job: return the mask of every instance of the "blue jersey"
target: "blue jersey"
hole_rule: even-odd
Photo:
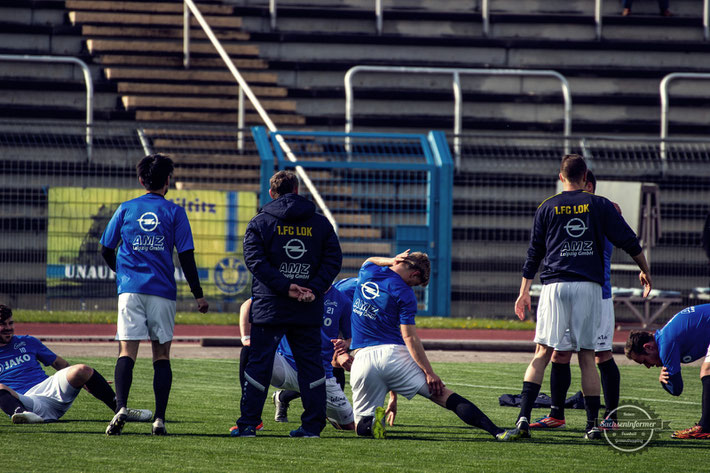
[[[174,277],[173,248],[177,248],[178,253],[194,249],[190,225],[184,208],[167,200],[162,196],[150,192],[141,197],[122,203],[114,214],[106,228],[100,242],[104,247],[115,249],[121,241],[116,257],[118,294],[125,293],[136,293],[154,295],[173,300],[176,300],[176,285]]]
[[[400,325],[414,325],[417,308],[416,298],[413,289],[396,273],[387,267],[381,267],[367,261],[360,270],[353,302],[352,323],[352,349],[387,344],[395,344],[404,345]]]
[[[611,282],[611,268],[610,270],[611,263],[611,259],[614,247],[607,239],[604,248],[604,283],[602,287],[602,299],[609,299],[612,297]]]
[[[607,240],[633,257],[642,251],[635,234],[608,199],[580,190],[562,192],[544,201],[536,211],[526,262],[523,268],[523,278],[533,279],[542,261],[543,267],[539,278],[543,284],[572,281],[590,281],[604,285],[604,248]]]
[[[352,301],[354,298],[354,293],[357,286],[357,282],[358,278],[354,277],[345,278],[338,281],[333,284],[335,287],[337,289]]]
[[[332,367],[331,363],[334,352],[334,348],[331,339],[337,338],[342,331],[343,338],[347,339],[351,338],[350,318],[350,314],[352,310],[352,301],[333,286],[325,293],[324,302],[323,324],[321,330],[322,349],[321,354],[327,378],[333,377]],[[289,364],[295,369],[297,369],[294,357],[285,336],[283,337],[278,348],[278,352],[283,355]]]
[[[685,309],[676,314],[664,327],[655,332],[655,338],[662,364],[668,369],[669,377],[681,372],[680,363],[689,363],[706,356],[710,342],[710,304],[703,305],[692,306]]]
[[[13,336],[7,345],[0,347],[0,384],[4,384],[20,394],[26,393],[30,388],[43,381],[48,377],[41,366],[39,362],[47,366],[52,365],[58,356],[47,348],[44,344],[34,337],[25,335],[26,336]]]

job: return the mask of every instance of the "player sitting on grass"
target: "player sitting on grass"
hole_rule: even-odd
[[[454,412],[466,423],[483,429],[501,440],[513,440],[519,437],[514,435],[504,436],[505,431],[497,426],[474,404],[447,388],[432,368],[416,331],[415,320],[418,305],[412,286],[427,285],[430,272],[430,263],[427,254],[408,250],[393,258],[381,257],[370,257],[360,270],[353,302],[351,348],[355,350],[351,368],[351,383],[357,435],[384,438],[385,434],[384,419],[386,412],[382,405],[386,392],[391,391],[410,399],[419,394]],[[338,355],[342,355],[342,342],[334,342]]]
[[[703,439],[710,440],[710,304],[687,307],[679,312],[662,328],[654,332],[648,331],[632,331],[626,343],[625,353],[628,358],[649,368],[653,366],[662,368],[659,379],[663,388],[672,395],[679,396],[683,390],[683,380],[681,374],[681,363],[689,363],[704,357],[705,358],[700,370],[700,375],[702,386],[702,415],[698,424],[691,428],[675,432],[671,437],[682,439]]]
[[[51,351],[39,340],[31,336],[15,336],[11,308],[0,304],[0,409],[10,416],[13,423],[17,424],[50,422],[59,419],[71,406],[82,387],[114,411],[116,406],[115,394],[111,387],[99,372],[84,364],[70,366],[68,362]],[[128,409],[128,421],[149,421],[152,415],[152,411],[140,409]],[[39,362],[51,366],[58,371],[52,376],[47,376]]]

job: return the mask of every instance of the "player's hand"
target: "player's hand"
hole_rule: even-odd
[[[403,252],[397,255],[393,258],[393,265],[396,264],[405,262],[406,258],[409,256],[410,250],[411,249],[408,249]]]
[[[311,302],[315,300],[315,296],[309,288],[302,287],[296,284],[290,284],[289,289],[288,296],[301,302]]]
[[[337,350],[347,351],[348,347],[344,339],[338,339],[333,339],[329,340],[333,343],[334,349],[334,350],[339,351]]]
[[[207,313],[209,308],[209,303],[203,298],[198,298],[200,299],[196,299],[198,310],[201,313]]]
[[[668,383],[670,376],[669,376],[667,367],[663,366],[661,372],[659,376],[659,381],[663,384],[668,384]]]
[[[431,394],[438,396],[442,394],[445,386],[442,380],[436,374],[432,372],[432,373],[426,375],[427,384],[429,388]]]
[[[515,303],[515,313],[521,321],[525,319],[525,308],[532,313],[531,302],[531,298],[529,292],[525,292],[520,294]]]
[[[335,357],[335,363],[340,367],[346,371],[350,372],[354,358],[346,352],[339,352]]]
[[[251,340],[250,338],[246,338],[246,339],[243,337],[240,338],[242,345],[242,346],[246,347],[251,345]]]
[[[390,396],[387,407],[385,411],[385,417],[386,421],[389,426],[393,426],[396,417],[397,411],[397,394],[390,390]]]
[[[643,296],[644,298],[648,296],[652,288],[652,283],[651,279],[650,274],[649,274],[642,271],[639,274],[639,279],[641,283],[644,287]]]

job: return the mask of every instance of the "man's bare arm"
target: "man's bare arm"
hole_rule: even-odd
[[[420,339],[418,336],[415,325],[400,325],[403,338],[410,354],[417,364],[425,374],[430,391],[434,395],[439,395],[443,392],[444,384],[438,376],[434,372],[429,361]]]

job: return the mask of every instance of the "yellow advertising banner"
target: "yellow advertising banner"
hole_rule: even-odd
[[[48,295],[55,297],[108,297],[116,294],[115,275],[105,264],[99,252],[100,238],[108,222],[120,204],[143,194],[145,190],[65,187],[49,188],[47,277]],[[246,298],[250,296],[251,276],[243,262],[242,240],[246,226],[257,210],[258,201],[255,193],[200,190],[171,190],[165,198],[185,208],[192,229],[195,248],[195,258],[205,296],[214,299]],[[174,254],[178,297],[192,297],[179,265],[177,255]]]

